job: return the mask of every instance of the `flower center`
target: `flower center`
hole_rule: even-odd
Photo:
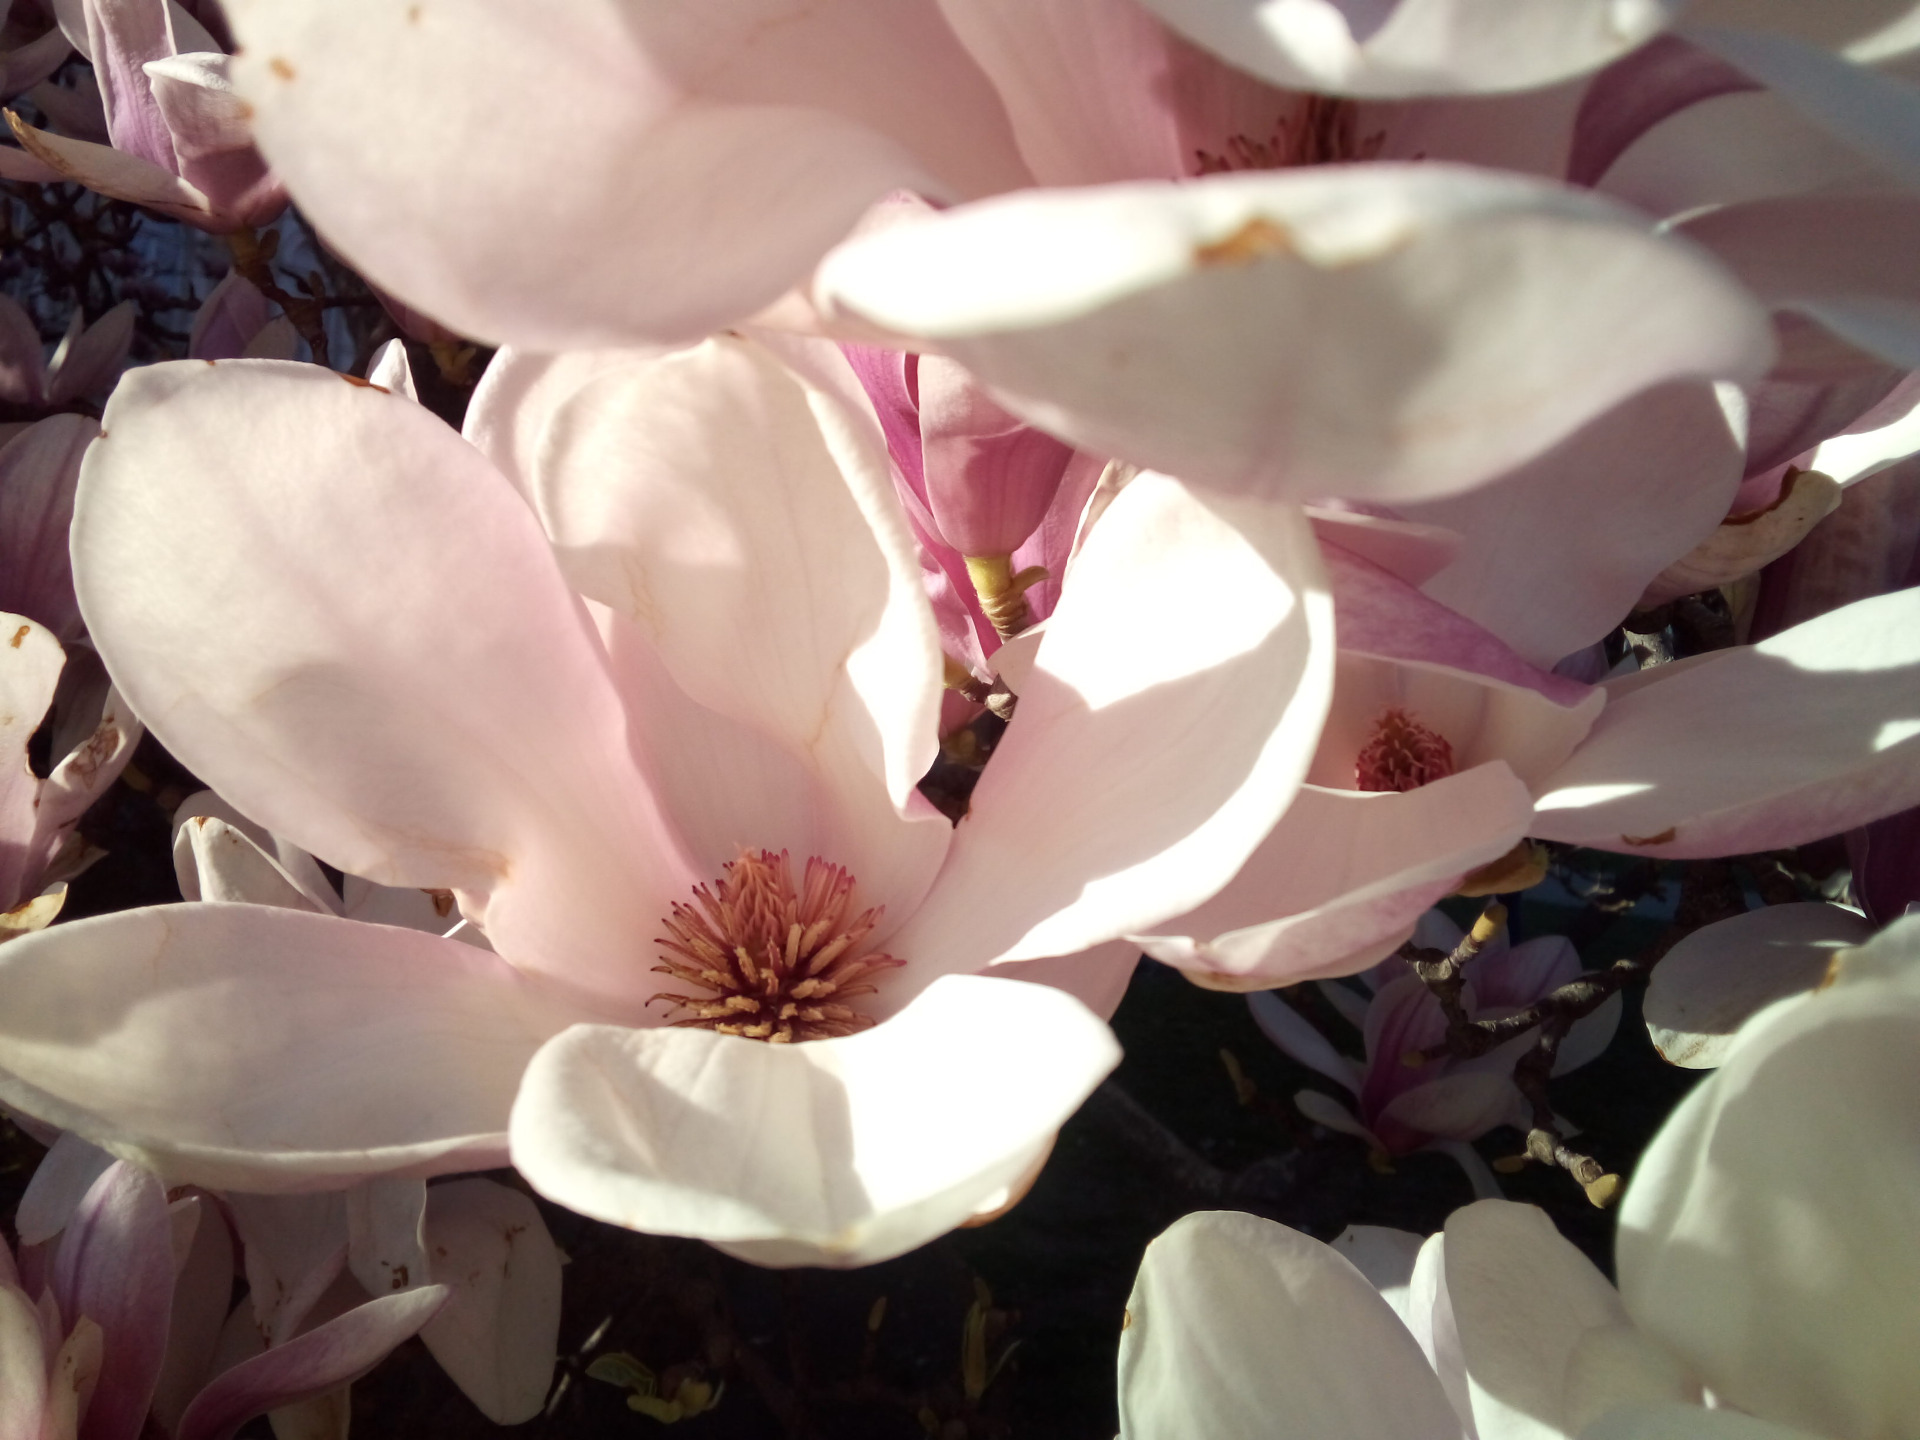
[[[1242,132],[1227,138],[1222,155],[1199,149],[1194,152],[1198,175],[1243,171],[1268,170],[1376,159],[1385,141],[1385,132],[1360,135],[1354,101],[1310,94],[1298,114],[1279,118],[1270,137],[1259,141]]]
[[[1405,708],[1389,707],[1376,719],[1374,737],[1360,750],[1355,767],[1355,784],[1357,790],[1371,792],[1407,792],[1455,773],[1456,766],[1450,743],[1442,736],[1415,720]]]
[[[885,907],[867,909],[850,918],[856,881],[848,872],[817,857],[808,858],[801,887],[795,890],[787,852],[743,850],[712,886],[695,886],[692,904],[676,903],[663,923],[669,934],[655,940],[662,948],[656,970],[711,993],[702,995],[660,993],[654,997],[689,1013],[671,1023],[782,1044],[845,1035],[870,1027],[875,1022],[844,1002],[876,991],[872,976],[905,963],[885,953],[866,953],[861,945],[877,924]]]

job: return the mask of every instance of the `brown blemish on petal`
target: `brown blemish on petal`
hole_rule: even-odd
[[[419,24],[422,11],[421,6],[417,5],[412,5],[408,7],[407,16],[408,23],[413,24]]]
[[[391,1288],[397,1291],[407,1289],[409,1282],[409,1267],[403,1264],[394,1267]]]
[[[1246,265],[1272,256],[1296,254],[1290,231],[1265,217],[1253,217],[1223,240],[1196,246],[1192,252],[1195,263],[1208,268],[1230,265]]]
[[[295,77],[295,71],[291,64],[281,57],[272,57],[267,64],[272,73],[283,80],[292,81]]]
[[[1635,846],[1649,846],[1665,844],[1674,839],[1677,832],[1676,827],[1671,826],[1656,834],[1645,837],[1621,836],[1622,843]]]
[[[10,648],[19,649],[25,638],[31,631],[32,626],[23,624],[16,631],[10,640]]]
[[[366,379],[345,373],[340,373],[339,377],[354,387],[374,389],[384,394],[392,394],[388,387],[377,384]]]
[[[440,889],[427,889],[422,892],[431,899],[436,916],[443,919],[450,915],[454,906],[454,897],[451,891]]]

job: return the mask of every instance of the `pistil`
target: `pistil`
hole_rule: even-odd
[[[1452,747],[1444,737],[1419,722],[1403,707],[1388,707],[1376,720],[1373,738],[1360,750],[1355,767],[1355,789],[1368,792],[1406,792],[1456,773]]]
[[[655,940],[662,948],[656,970],[710,993],[702,995],[662,993],[652,997],[688,1012],[670,1023],[781,1044],[845,1035],[870,1027],[875,1022],[846,1002],[877,991],[872,978],[905,962],[862,947],[885,910],[876,906],[853,915],[855,880],[846,870],[814,856],[808,859],[800,888],[794,886],[788,853],[744,850],[712,886],[695,886],[692,904],[676,903],[663,923],[669,934]]]

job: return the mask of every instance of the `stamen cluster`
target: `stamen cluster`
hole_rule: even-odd
[[[1357,123],[1357,108],[1351,100],[1310,95],[1300,113],[1279,119],[1270,138],[1259,141],[1242,132],[1227,138],[1224,155],[1200,149],[1194,151],[1198,175],[1279,169],[1370,160],[1376,158],[1385,141],[1385,132],[1360,135]]]
[[[1445,738],[1417,721],[1405,709],[1390,706],[1376,719],[1374,736],[1358,754],[1355,770],[1355,785],[1357,790],[1371,792],[1407,792],[1455,773],[1456,766],[1451,746]]]
[[[788,853],[743,850],[712,886],[696,886],[693,904],[675,904],[664,924],[669,934],[656,940],[662,948],[656,970],[709,991],[710,995],[660,994],[653,997],[691,1012],[671,1023],[782,1044],[845,1035],[870,1027],[875,1022],[845,1003],[850,998],[877,992],[872,976],[905,963],[885,953],[862,953],[861,944],[876,926],[885,907],[866,909],[850,919],[856,882],[848,872],[817,857],[808,858],[801,888],[795,891]]]

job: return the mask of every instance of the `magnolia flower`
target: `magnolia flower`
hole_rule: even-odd
[[[156,1177],[123,1161],[98,1168],[52,1232],[24,1241],[18,1263],[0,1243],[0,1416],[6,1434],[50,1440],[135,1440],[153,1427],[172,1440],[227,1440],[249,1417],[302,1404],[352,1382],[433,1317],[448,1297],[439,1285],[347,1305],[326,1294],[331,1276],[322,1269],[307,1273],[284,1299],[283,1325],[251,1348],[221,1341],[235,1266],[232,1240],[222,1213],[203,1196],[183,1196],[170,1204]],[[50,1157],[45,1165],[70,1170],[72,1157]],[[249,1278],[260,1273],[249,1250]],[[331,1261],[337,1273],[345,1247]]]
[[[0,294],[0,399],[33,412],[59,409],[109,388],[124,364],[133,333],[135,309],[132,301],[122,301],[89,327],[78,309],[50,361],[45,360],[39,333],[30,317],[13,299]]]
[[[243,362],[146,367],[121,384],[87,464],[75,527],[81,601],[110,665],[176,754],[252,818],[340,868],[387,886],[448,891],[499,954],[407,930],[273,908],[203,903],[103,916],[10,945],[0,968],[0,1096],[180,1180],[256,1192],[515,1164],[550,1198],[616,1224],[706,1238],[760,1261],[856,1263],[895,1254],[1015,1195],[1059,1124],[1117,1057],[1098,1011],[1116,1003],[1135,953],[1116,937],[1191,905],[1232,873],[1291,798],[1326,702],[1328,619],[1307,529],[1294,512],[1204,501],[1166,477],[1142,476],[1109,506],[1062,591],[1016,717],[957,830],[914,790],[934,755],[942,657],[876,425],[745,341],[721,340],[678,354],[526,369],[475,398],[477,450],[410,401],[309,367]],[[1160,596],[1202,588],[1221,598],[1223,620],[1196,633]],[[195,1067],[153,1063],[191,1042]]]
[[[94,64],[108,144],[70,138],[30,126],[9,111],[8,120],[23,150],[0,150],[0,174],[26,181],[74,181],[113,198],[139,204],[210,232],[223,233],[271,222],[286,207],[287,193],[253,146],[248,110],[229,79],[230,58],[198,19],[170,0],[80,0],[55,7],[68,42]]]
[[[1909,806],[1920,796],[1919,590],[1862,600],[1765,640],[1589,685],[1531,667],[1498,641],[1381,569],[1329,545],[1340,646],[1333,702],[1305,785],[1291,808],[1231,884],[1191,914],[1140,940],[1150,955],[1237,989],[1359,972],[1399,946],[1424,910],[1479,869],[1509,857],[1515,871],[1482,877],[1493,890],[1529,883],[1514,847],[1525,837],[1674,858],[1744,853],[1805,843]]]
[[[1363,1034],[1364,1059],[1357,1062],[1345,1055],[1276,992],[1255,993],[1247,998],[1254,1019],[1270,1040],[1290,1056],[1346,1088],[1358,1103],[1358,1115],[1318,1090],[1303,1090],[1294,1097],[1301,1111],[1318,1124],[1365,1139],[1379,1155],[1401,1155],[1442,1142],[1470,1142],[1503,1123],[1527,1129],[1532,1114],[1511,1079],[1514,1067],[1537,1037],[1526,1034],[1474,1060],[1443,1059],[1410,1066],[1406,1058],[1444,1041],[1447,1024],[1438,1000],[1406,961],[1392,956],[1361,976],[1368,998],[1341,984],[1322,982],[1320,992]],[[1494,1019],[1530,1006],[1583,971],[1578,955],[1563,936],[1543,936],[1512,946],[1504,927],[1466,964],[1463,1003],[1472,1019]],[[1557,1053],[1553,1074],[1564,1074],[1598,1057],[1610,1042],[1621,1011],[1617,996],[1573,1026]],[[1458,944],[1463,933],[1438,911],[1429,911],[1415,928],[1414,942],[1444,952]],[[1477,1159],[1460,1146],[1434,1146],[1455,1157],[1477,1182],[1484,1182]]]

